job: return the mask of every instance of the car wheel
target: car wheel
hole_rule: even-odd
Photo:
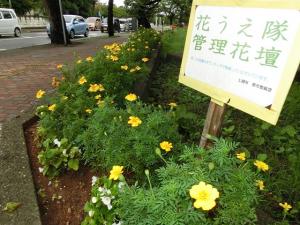
[[[88,37],[89,33],[89,31],[88,28],[84,34],[85,37]]]
[[[15,28],[14,33],[15,38],[16,37],[20,37],[21,35],[21,30],[19,28]]]
[[[70,33],[70,39],[74,39],[75,38],[75,34],[74,30],[71,30]]]

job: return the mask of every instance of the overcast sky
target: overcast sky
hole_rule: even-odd
[[[114,4],[118,6],[123,6],[124,4],[124,0],[114,0]],[[103,3],[108,4],[108,0],[99,0],[97,1]]]

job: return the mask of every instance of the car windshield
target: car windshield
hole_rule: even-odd
[[[74,17],[72,16],[64,15],[64,18],[66,23],[70,23]]]

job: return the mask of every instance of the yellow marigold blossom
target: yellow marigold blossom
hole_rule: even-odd
[[[129,124],[133,127],[138,127],[142,122],[139,118],[134,116],[130,116],[128,121],[128,125]]]
[[[52,80],[52,86],[54,87],[58,87],[60,83],[60,81],[55,77],[53,77]]]
[[[246,153],[244,152],[240,152],[242,153],[237,153],[236,156],[239,160],[245,161],[246,159]]]
[[[85,76],[81,76],[81,77],[78,81],[79,84],[82,85],[88,81],[86,80]]]
[[[78,61],[75,63],[80,64],[82,63],[82,60],[78,59],[80,60],[76,60]]]
[[[119,59],[117,56],[111,55],[110,58],[112,61],[118,61]]]
[[[133,101],[137,100],[137,96],[135,94],[131,93],[127,95],[126,94],[125,99],[132,102]]]
[[[58,64],[57,67],[57,69],[62,69],[63,65],[64,64]]]
[[[141,67],[137,66],[134,68],[138,71],[141,70]]]
[[[143,58],[142,59],[143,62],[148,62],[149,60],[150,59],[145,57]]]
[[[148,49],[149,47],[150,46],[145,46],[145,49]]]
[[[175,102],[172,102],[168,104],[171,108],[172,109],[178,106],[177,105]]]
[[[45,95],[46,92],[42,90],[38,90],[36,94],[36,98],[40,99],[41,98]]]
[[[101,98],[101,95],[99,94],[95,96],[95,99],[98,100]]]
[[[260,187],[259,188],[259,190],[264,190],[264,186],[265,188],[264,183],[262,180],[256,180],[256,186]]]
[[[90,56],[86,58],[86,61],[90,62],[94,62],[94,61],[93,57]]]
[[[131,51],[134,52],[135,50],[135,48],[132,48]]]
[[[282,203],[279,203],[279,207],[280,206],[283,208],[284,212],[288,212],[292,207],[291,205],[286,202]]]
[[[172,143],[167,141],[164,141],[160,143],[160,145],[161,149],[165,150],[167,152],[171,151],[171,150],[173,147]]]
[[[99,90],[101,92],[105,90],[103,85],[102,84],[98,84]]]
[[[100,88],[98,84],[90,84],[90,86],[88,90],[88,92],[95,92],[99,91],[99,87]]]
[[[269,168],[268,164],[267,164],[262,161],[256,160],[254,163],[255,166],[260,170],[261,170],[265,172],[265,171],[269,170]]]
[[[128,70],[128,66],[127,65],[123,65],[122,67],[121,65],[121,69],[124,70]]]
[[[189,192],[191,197],[192,198],[196,200],[193,205],[194,205],[195,208],[201,208],[204,210],[210,210],[215,207],[216,203],[215,199],[219,198],[219,194],[218,190],[211,185],[206,183],[202,181],[197,185],[192,186],[192,187]]]
[[[135,67],[134,69],[133,67],[131,70],[130,68],[130,73],[132,73],[136,71]]]
[[[109,179],[112,180],[118,180],[121,175],[122,175],[123,171],[123,166],[113,166],[112,171],[111,169]]]
[[[98,106],[106,104],[105,103],[105,101],[101,100],[97,100],[99,101],[96,103]]]
[[[48,109],[50,111],[55,111],[56,107],[56,104],[53,104],[49,106]]]
[[[85,111],[86,113],[91,114],[92,112],[92,110],[90,109],[86,109]]]

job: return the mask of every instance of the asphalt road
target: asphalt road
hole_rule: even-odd
[[[22,36],[18,38],[10,36],[1,36],[0,39],[0,52],[8,50],[13,49],[28,47],[32,46],[48,44],[50,43],[50,39],[48,37],[46,32],[32,32],[30,33],[22,33]],[[88,38],[107,35],[107,33],[102,33],[99,31],[90,31],[89,36]],[[75,40],[79,40],[85,38],[83,37],[85,36],[81,35],[80,36],[76,36]]]

